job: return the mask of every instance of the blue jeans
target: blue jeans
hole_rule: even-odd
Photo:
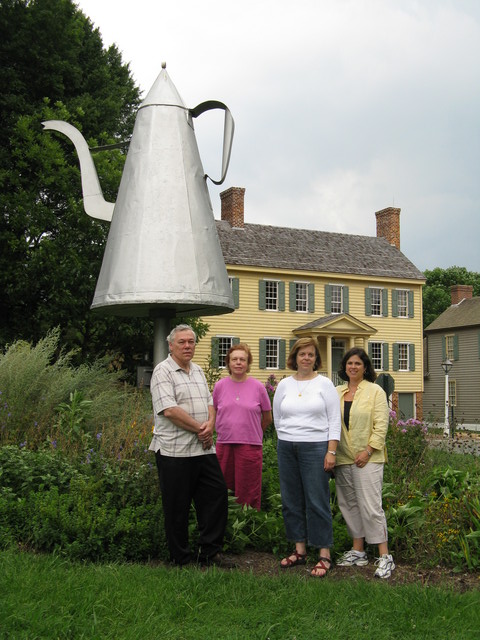
[[[277,452],[282,503],[282,510],[287,538],[294,542],[305,542],[311,546],[319,548],[327,548],[333,545],[333,537],[329,482],[330,474],[324,471],[324,460],[328,446],[328,442],[293,442],[278,440]]]

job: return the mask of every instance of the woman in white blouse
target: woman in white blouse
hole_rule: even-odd
[[[308,545],[319,549],[319,561],[310,573],[315,577],[325,577],[331,566],[330,548],[333,543],[332,520],[330,502],[329,479],[335,464],[336,450],[341,431],[340,404],[334,385],[328,378],[317,374],[321,361],[317,343],[313,338],[301,338],[294,345],[289,355],[287,365],[295,372],[292,376],[282,379],[278,385],[273,402],[274,421],[278,439],[278,459],[283,515],[287,538],[296,544],[294,551],[280,562],[283,569],[306,564]]]

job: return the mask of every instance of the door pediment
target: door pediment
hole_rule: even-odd
[[[357,337],[368,338],[378,332],[375,328],[349,314],[344,313],[342,314],[332,314],[318,318],[318,319],[301,326],[293,330],[293,334],[297,337],[330,335],[350,337]]]

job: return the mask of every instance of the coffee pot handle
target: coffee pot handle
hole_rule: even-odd
[[[211,100],[202,103],[190,110],[191,115],[195,118],[207,111],[215,109],[221,109],[225,111],[224,128],[222,163],[222,173],[220,181],[216,181],[206,174],[204,178],[208,178],[216,185],[220,185],[224,182],[228,168],[230,159],[234,130],[234,121],[230,111],[224,103],[215,100]]]

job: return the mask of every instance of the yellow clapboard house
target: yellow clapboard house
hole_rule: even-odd
[[[292,373],[285,367],[290,347],[299,337],[313,336],[318,340],[322,361],[321,373],[339,384],[337,372],[344,353],[352,346],[361,346],[368,352],[378,373],[389,373],[395,380],[395,391],[392,397],[393,406],[405,417],[421,417],[423,384],[422,323],[422,287],[426,278],[400,251],[400,209],[392,207],[376,212],[377,236],[372,237],[244,223],[244,188],[232,187],[221,194],[221,220],[217,222],[217,229],[235,301],[235,312],[203,319],[209,326],[208,333],[200,340],[196,350],[195,361],[203,367],[212,358],[214,366],[223,367],[225,355],[231,345],[240,341],[248,343],[253,355],[251,374],[264,382],[273,374],[277,380]]]

